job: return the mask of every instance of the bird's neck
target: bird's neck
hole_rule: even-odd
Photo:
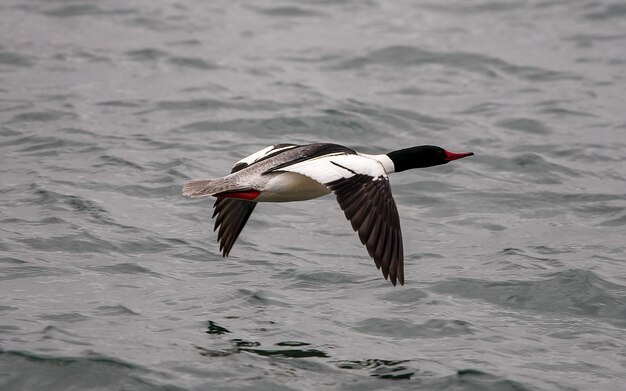
[[[358,155],[376,160],[381,163],[384,169],[386,174],[389,174],[395,172],[395,167],[394,163],[387,154],[373,155],[361,153],[358,153]]]

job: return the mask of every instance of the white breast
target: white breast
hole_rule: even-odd
[[[291,172],[283,172],[273,177],[265,184],[264,189],[259,197],[253,201],[260,202],[279,202],[302,201],[317,198],[330,193],[327,187],[316,181],[304,175]]]

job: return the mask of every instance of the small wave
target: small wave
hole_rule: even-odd
[[[139,314],[133,311],[127,307],[122,305],[116,305],[114,306],[100,306],[96,307],[93,311],[94,315],[103,316],[138,316]]]
[[[391,46],[373,50],[364,55],[344,60],[329,68],[339,70],[347,70],[356,69],[373,65],[382,65],[404,67],[422,66],[428,64],[435,64],[481,74],[487,77],[497,77],[501,74],[508,75],[531,81],[538,81],[580,80],[580,76],[567,72],[548,70],[533,66],[523,66],[511,64],[503,60],[482,54],[461,52],[439,52],[427,50],[412,46]]]
[[[166,51],[160,49],[148,48],[138,49],[125,52],[126,54],[132,61],[151,62],[155,63],[160,61],[164,61],[170,64],[186,68],[191,68],[201,70],[215,70],[220,68],[219,66],[208,60],[198,57],[190,57],[173,55]]]
[[[284,116],[286,117],[262,118],[258,119],[248,118],[223,121],[200,121],[191,123],[178,128],[176,132],[202,132],[213,131],[232,132],[255,135],[260,138],[259,143],[267,142],[267,138],[281,139],[288,133],[292,142],[303,136],[310,138],[312,134],[318,139],[335,139],[340,138],[344,135],[362,134],[364,137],[373,138],[381,132],[363,119],[357,118],[349,118],[337,116]],[[204,148],[197,144],[196,148]]]
[[[421,4],[418,7],[430,10],[460,15],[473,14],[506,13],[504,12],[517,10],[525,7],[525,2],[491,1],[483,1],[469,4],[456,1],[458,2],[442,3],[433,2]]]
[[[417,325],[402,319],[369,318],[360,322],[353,328],[359,331],[368,334],[386,336],[384,337],[401,339],[410,338],[440,338],[468,334],[472,334],[472,328],[467,322],[459,320],[431,319],[422,324]]]
[[[400,303],[414,305],[429,297],[428,293],[420,289],[414,288],[407,288],[403,290],[391,292],[384,294],[381,298],[388,301],[395,303]]]
[[[528,118],[510,118],[496,122],[496,126],[500,126],[509,129],[523,132],[533,134],[546,135],[552,132],[545,124],[540,121],[534,119]]]
[[[165,110],[170,111],[189,110],[193,111],[200,110],[221,109],[226,108],[231,109],[264,111],[269,110],[274,110],[278,108],[277,104],[273,102],[264,100],[258,101],[250,100],[228,101],[206,98],[208,99],[199,99],[172,101],[161,101],[157,103],[156,110]]]
[[[615,3],[606,5],[601,3],[594,4],[602,9],[592,11],[585,14],[585,18],[596,21],[604,21],[615,18],[623,18],[626,13],[626,3]]]
[[[116,15],[125,15],[135,12],[131,9],[105,9],[93,4],[77,4],[73,5],[68,5],[59,7],[55,7],[41,11],[42,14],[49,16],[61,18],[65,18],[89,16]]]
[[[142,49],[136,49],[128,51],[125,54],[131,59],[137,61],[153,61],[170,57],[170,54],[164,50],[152,48],[144,48]]]
[[[336,270],[330,271],[320,271],[304,272],[296,271],[288,274],[294,275],[297,281],[291,287],[299,289],[305,289],[316,290],[339,285],[345,286],[362,283],[362,279],[356,275]]]
[[[153,384],[153,379],[149,378],[155,374],[135,364],[112,357],[90,352],[83,356],[66,356],[49,354],[43,355],[25,351],[11,350],[4,350],[0,349],[0,366],[12,369],[2,378],[3,388],[14,390],[47,389],[52,390],[68,389],[68,379],[71,379],[71,387],[75,389],[101,389],[104,384],[109,389],[160,390],[171,390],[170,386]]]
[[[104,224],[112,224],[114,223],[108,211],[98,203],[78,195],[68,194],[63,194],[42,188],[36,184],[33,193],[36,197],[30,201],[39,205],[46,204],[54,210],[73,212],[90,216],[92,222]]]
[[[124,108],[122,107],[131,108],[141,107],[147,103],[147,101],[145,100],[110,100],[106,101],[102,101],[97,103],[96,104],[100,106],[117,107]]]
[[[0,66],[26,67],[31,67],[35,64],[35,60],[33,57],[18,53],[8,51],[0,50]]]
[[[547,278],[536,281],[510,281],[496,282],[468,279],[459,279],[438,283],[432,287],[434,291],[444,293],[479,299],[495,303],[504,307],[527,310],[586,317],[601,318],[614,323],[623,324],[626,317],[626,298],[623,293],[626,287],[606,281],[590,271],[575,269],[550,274]]]
[[[613,218],[607,219],[599,223],[600,226],[613,227],[625,226],[626,224],[626,214],[621,214],[623,215]],[[622,210],[625,208],[619,208]]]
[[[115,61],[107,54],[103,54],[103,52],[93,49],[85,49],[81,50],[73,50],[66,52],[58,53],[53,56],[53,59],[65,64],[61,69],[56,65],[50,67],[49,70],[53,71],[57,71],[60,69],[70,72],[77,72],[81,69],[75,65],[78,63],[82,63],[86,62],[95,63],[105,63],[109,64]]]
[[[158,276],[158,274],[145,267],[139,265],[135,263],[126,263],[117,263],[112,265],[92,266],[85,266],[86,269],[95,271],[100,272],[104,274],[115,275],[117,274],[132,275],[146,274],[151,275]]]
[[[38,318],[44,320],[48,320],[56,322],[67,323],[83,322],[90,318],[77,312],[67,312],[69,313],[43,314],[38,316]]]
[[[75,119],[79,116],[72,112],[53,110],[48,110],[46,111],[34,111],[22,113],[14,116],[8,123],[13,124],[19,123],[40,122],[47,122],[63,120],[70,119]]]
[[[28,278],[49,277],[57,276],[78,275],[79,273],[75,271],[62,268],[28,265],[20,265],[22,266],[0,268],[0,280],[4,281]]]
[[[76,254],[99,253],[108,253],[117,251],[117,247],[108,241],[97,237],[87,232],[83,232],[51,237],[41,237],[37,238],[33,237],[15,239],[22,243],[32,250],[48,252],[53,251],[61,251]]]
[[[93,144],[60,136],[46,136],[30,135],[23,137],[9,138],[2,142],[0,142],[0,146],[4,146],[13,147],[13,150],[25,156],[36,156],[40,157],[47,156],[59,156],[63,154],[69,154],[79,152],[92,152],[98,150]]]
[[[242,305],[256,307],[292,307],[289,301],[274,292],[257,290],[253,291],[246,289],[238,289],[238,298]]]
[[[262,14],[273,17],[287,17],[291,18],[296,17],[321,17],[326,16],[325,14],[320,12],[309,9],[304,8],[295,6],[283,6],[281,7],[267,7],[269,8],[251,7],[251,8]]]
[[[529,183],[552,185],[559,184],[576,177],[584,177],[586,173],[568,165],[557,163],[555,158],[548,160],[539,153],[528,152],[511,156],[497,156],[481,155],[480,163],[486,164],[492,166],[496,174],[501,175],[507,174],[505,180],[520,183]]]
[[[109,166],[114,166],[120,168],[131,168],[135,170],[141,171],[145,171],[145,167],[124,158],[116,156],[106,154],[99,157],[99,159],[103,163],[96,163],[93,167],[99,168]]]
[[[12,129],[7,126],[0,126],[0,136],[5,137],[16,137],[21,135],[21,133]]]

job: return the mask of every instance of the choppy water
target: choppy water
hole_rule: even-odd
[[[4,390],[154,390],[259,389],[268,390],[409,389],[442,390],[618,390],[626,380],[626,190],[626,3],[619,1],[439,1],[97,1],[5,0],[0,6],[0,388]],[[381,277],[332,197],[301,203],[259,206],[228,259],[221,259],[213,230],[211,201],[183,199],[179,187],[188,178],[222,176],[234,161],[272,143],[316,141],[341,143],[365,152],[378,153],[419,144],[437,144],[453,150],[473,150],[476,156],[445,166],[395,175],[391,178],[403,225],[407,284],[394,288]]]

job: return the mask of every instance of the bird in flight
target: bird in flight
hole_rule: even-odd
[[[399,214],[389,186],[388,174],[413,169],[440,165],[474,154],[470,152],[455,153],[436,146],[424,145],[394,151],[386,154],[372,155],[361,153],[341,145],[324,143],[306,145],[280,144],[267,147],[235,163],[230,174],[220,178],[191,180],[184,184],[182,190],[183,195],[194,198],[211,196],[218,198],[214,205],[215,230],[218,230],[218,239],[223,256],[227,257],[258,202],[287,202],[314,199],[333,192],[341,208],[378,268],[382,270],[385,279],[389,278],[394,286],[398,283],[404,285],[404,256]]]

